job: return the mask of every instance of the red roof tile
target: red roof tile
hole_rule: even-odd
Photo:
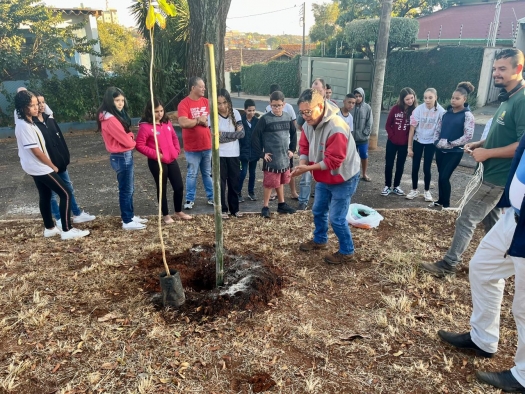
[[[273,60],[290,60],[293,56],[284,50],[266,50],[242,49],[242,65],[251,65],[257,63],[266,63]],[[241,49],[230,49],[225,52],[225,72],[236,71],[240,71],[241,67]]]
[[[427,39],[427,35],[430,31],[430,39],[439,39],[440,24],[442,26],[441,39],[454,39],[459,38],[462,23],[463,24],[462,39],[487,39],[489,31],[490,24],[494,19],[496,2],[487,3],[457,6],[454,6],[441,11],[437,11],[430,15],[418,18],[419,24],[419,30],[418,39],[421,40]],[[515,1],[503,1],[501,6],[499,27],[497,39],[512,39],[512,22],[514,22],[514,29],[516,29],[516,15],[518,19],[525,17],[525,0],[519,0]]]
[[[280,44],[277,49],[281,49],[285,50],[291,54],[294,55],[301,54],[302,46],[302,44]],[[311,43],[307,43],[306,45],[305,43],[305,51],[308,52],[309,50],[313,50],[316,49],[316,44]]]

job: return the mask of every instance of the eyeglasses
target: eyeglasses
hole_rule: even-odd
[[[305,110],[303,111],[299,110],[299,114],[302,116],[311,116],[313,112],[313,110],[311,109],[309,110]]]
[[[270,108],[274,108],[275,109],[283,107],[283,104],[274,104],[270,106],[272,107]]]

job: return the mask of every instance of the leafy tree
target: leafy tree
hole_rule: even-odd
[[[270,49],[277,49],[277,48],[280,44],[279,39],[276,37],[271,37],[267,39],[266,40],[266,44],[272,48]]]
[[[312,4],[312,10],[314,15],[315,23],[310,30],[310,38],[312,42],[324,41],[334,36],[341,28],[336,23],[339,17],[339,5],[336,1],[331,3],[317,4]]]
[[[366,55],[371,62],[374,63],[374,53],[378,38],[380,21],[377,17],[376,19],[371,19],[355,20],[347,24],[344,33],[346,41],[351,48]],[[408,47],[415,42],[418,33],[419,25],[417,20],[408,18],[396,18],[391,18],[390,32],[388,44],[387,55],[394,49]]]
[[[29,78],[37,76],[46,76],[47,71],[51,72],[73,68],[81,69],[79,65],[75,65],[70,61],[76,52],[83,53],[97,54],[92,47],[97,44],[97,40],[89,40],[85,37],[78,37],[76,31],[83,28],[83,24],[76,24],[61,26],[62,17],[36,0],[1,0],[0,5],[0,13],[2,17],[0,21],[0,76],[3,80]]]
[[[106,71],[111,70],[115,71],[127,65],[137,57],[144,46],[144,40],[137,36],[132,29],[126,28],[120,24],[100,22],[98,25],[98,31],[101,49],[101,53],[103,57],[103,67]]]

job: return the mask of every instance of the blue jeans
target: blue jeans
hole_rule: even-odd
[[[71,181],[67,169],[66,171],[58,173],[57,174],[63,181],[65,185],[69,191],[71,195],[70,204],[71,202],[71,211],[74,216],[79,216],[82,212],[77,203],[75,198],[74,193],[73,185]],[[58,195],[54,192],[52,192],[51,203],[51,210],[53,217],[57,220],[61,219],[59,207],[58,202]]]
[[[329,184],[318,182],[315,189],[315,199],[312,209],[315,228],[313,234],[313,242],[325,245],[328,241],[328,219],[339,241],[339,253],[346,255],[354,254],[354,246],[352,237],[346,217],[347,216],[351,199],[356,190],[359,180],[360,173],[358,173],[347,181],[340,184]]]
[[[134,189],[134,174],[133,151],[131,150],[121,153],[110,153],[110,163],[117,176],[119,191],[119,201],[121,216],[123,223],[130,223],[134,215],[133,199]]]
[[[302,174],[300,182],[299,199],[298,197],[299,203],[308,203],[310,197],[311,191],[311,189],[312,173],[309,171]]]
[[[239,191],[239,195],[241,195],[244,182],[249,169],[248,192],[250,194],[254,194],[255,179],[256,177],[255,173],[256,173],[257,164],[258,160],[251,161],[247,161],[241,160],[240,178]]]
[[[194,202],[197,182],[198,169],[200,169],[204,187],[206,194],[208,200],[213,200],[213,185],[211,175],[211,149],[197,152],[185,152],[187,164],[186,191],[186,201]]]

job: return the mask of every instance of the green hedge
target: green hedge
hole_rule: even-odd
[[[484,47],[460,47],[439,47],[428,50],[406,51],[397,51],[390,54],[387,61],[385,80],[385,85],[390,85],[394,87],[393,97],[397,97],[401,88],[410,87],[414,89],[418,97],[418,102],[422,102],[423,94],[426,89],[431,87],[437,90],[440,103],[449,99],[458,83],[462,81],[470,81],[477,89],[483,60]],[[471,104],[475,106],[474,94]]]
[[[241,82],[243,91],[248,94],[267,96],[269,93],[270,85],[276,83],[280,85],[284,95],[293,98],[298,97],[300,93],[300,70],[299,66],[300,56],[296,56],[291,60],[286,62],[280,61],[274,61],[264,64],[255,64],[241,67]]]

